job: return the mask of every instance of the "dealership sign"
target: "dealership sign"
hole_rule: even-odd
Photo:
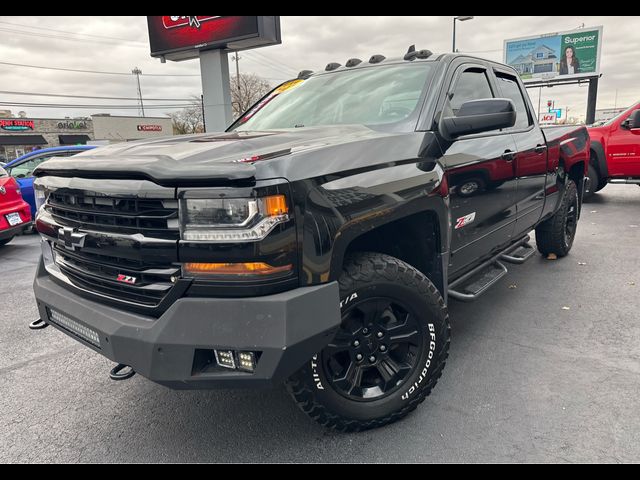
[[[144,132],[149,132],[162,131],[162,126],[160,125],[137,125],[137,131]]]
[[[19,131],[34,130],[34,120],[14,119],[0,119],[0,126],[3,130],[14,131]]]
[[[525,83],[549,80],[562,80],[598,76],[600,72],[600,67],[602,36],[602,26],[595,27],[522,38],[508,40],[504,41],[504,62],[516,69]]]
[[[279,16],[147,16],[151,56],[163,58],[176,61],[197,58],[201,50],[219,49],[242,50],[281,43]]]

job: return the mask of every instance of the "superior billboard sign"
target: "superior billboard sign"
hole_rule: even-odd
[[[281,43],[280,24],[278,16],[147,16],[148,24],[151,56],[163,58],[176,61],[197,58],[201,50],[219,49],[242,50]]]
[[[553,80],[557,81],[596,76],[600,74],[601,45],[602,41],[602,26],[528,37],[505,40],[504,45],[504,62],[516,69],[525,83]]]

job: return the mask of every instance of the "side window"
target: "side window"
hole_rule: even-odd
[[[30,159],[15,166],[11,168],[11,175],[16,178],[24,178],[31,177],[34,169],[41,163],[51,158],[48,154],[47,156],[38,157]]]
[[[501,95],[513,101],[516,111],[516,121],[514,126],[506,130],[516,130],[525,129],[531,125],[532,121],[528,111],[524,97],[516,78],[510,75],[500,72],[495,72],[499,89],[501,90]]]
[[[486,73],[483,69],[471,68],[462,73],[458,78],[455,84],[450,101],[450,108],[456,116],[463,103],[473,100],[485,99],[494,97]]]

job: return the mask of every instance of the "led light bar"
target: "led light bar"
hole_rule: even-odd
[[[98,333],[90,328],[85,326],[80,323],[55,310],[49,309],[48,310],[50,321],[58,325],[64,329],[77,336],[89,343],[99,348],[101,345]]]

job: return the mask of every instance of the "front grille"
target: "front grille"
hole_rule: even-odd
[[[82,289],[97,293],[118,300],[151,307],[157,306],[168,293],[173,286],[172,277],[179,275],[180,270],[178,266],[153,266],[146,268],[139,265],[135,269],[130,266],[122,266],[104,261],[110,257],[69,251],[58,245],[54,245],[55,262],[58,267],[73,284]],[[121,276],[136,280],[133,284],[117,280]],[[137,263],[130,260],[122,259],[116,259],[128,263]]]
[[[103,231],[126,234],[142,233],[146,236],[165,239],[179,239],[178,205],[176,200],[124,198],[112,198],[84,192],[52,192],[49,196],[46,208],[56,221],[66,226],[79,227]]]
[[[143,307],[145,311],[159,306],[175,285],[180,269],[167,255],[156,250],[158,242],[171,245],[171,241],[179,239],[178,211],[177,201],[173,199],[123,198],[88,191],[65,188],[50,192],[45,208],[57,228],[70,227],[86,233],[89,239],[77,248],[66,247],[62,237],[53,242],[54,260],[57,267],[70,283],[83,291],[120,303],[124,306]]]

